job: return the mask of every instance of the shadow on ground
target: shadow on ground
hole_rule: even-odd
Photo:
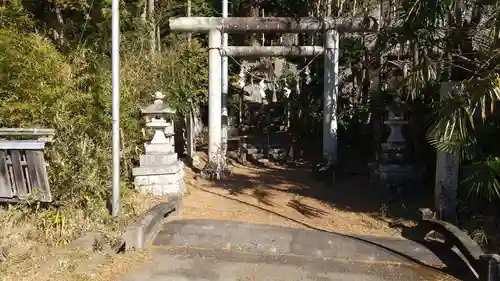
[[[221,189],[234,196],[244,195],[251,196],[260,204],[267,206],[288,206],[307,218],[319,218],[329,215],[327,211],[307,203],[308,199],[313,199],[331,208],[354,213],[362,213],[378,219],[389,219],[397,224],[401,220],[415,220],[419,217],[418,208],[429,206],[431,200],[426,200],[425,192],[398,202],[389,203],[385,192],[371,185],[369,174],[365,171],[338,181],[334,184],[328,184],[315,179],[311,167],[307,164],[297,165],[293,167],[258,167],[251,164],[245,165],[232,161],[234,167],[233,172],[228,178],[211,185],[212,188]],[[276,193],[287,193],[289,200],[285,202],[276,199]],[[399,228],[398,224],[392,227]]]

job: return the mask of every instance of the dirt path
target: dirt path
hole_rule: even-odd
[[[186,171],[185,178],[188,188],[188,193],[185,198],[182,214],[182,218],[219,219],[261,223],[304,228],[311,227],[332,231],[348,233],[397,236],[401,234],[399,229],[390,227],[393,221],[385,216],[385,207],[381,200],[363,179],[359,178],[343,182],[335,186],[328,186],[313,179],[311,172],[301,168],[285,168],[275,167],[265,168],[233,164],[232,175],[226,180],[218,182],[209,182],[196,177],[192,171]],[[405,225],[409,225],[413,222],[400,220]]]

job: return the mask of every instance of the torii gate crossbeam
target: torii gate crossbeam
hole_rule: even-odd
[[[324,48],[321,46],[259,46],[258,48],[250,46],[229,46],[221,49],[221,56],[240,57],[247,57],[251,56],[256,57],[279,57],[290,56],[294,57],[299,56],[314,56],[322,54],[324,52]]]
[[[231,17],[227,18],[213,17],[181,17],[169,19],[169,26],[172,31],[191,32],[209,32],[209,167],[219,175],[225,167],[224,156],[220,154],[222,150],[221,102],[222,98],[221,77],[221,56],[309,56],[324,53],[324,94],[323,127],[323,155],[329,163],[337,163],[337,101],[339,32],[373,32],[379,29],[375,18],[363,17],[335,18],[289,18],[267,17],[260,18],[248,17]],[[310,46],[292,47],[288,46],[272,47],[257,46],[249,47],[238,46],[222,47],[222,37],[222,33],[252,32],[299,33],[314,32],[324,32],[324,47]]]
[[[230,17],[226,18],[216,17],[183,17],[173,18],[169,20],[169,28],[174,31],[185,32],[208,32],[214,29],[222,30],[222,32],[233,33],[258,32],[293,33],[322,32],[326,30],[335,30],[338,32],[346,32],[350,33],[357,32],[374,32],[378,30],[378,23],[373,17],[359,17],[334,18],[330,17],[326,18],[302,17],[295,18],[289,17]]]

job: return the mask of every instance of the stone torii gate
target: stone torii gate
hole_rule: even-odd
[[[264,17],[260,18],[254,17],[185,17],[173,18],[169,20],[169,26],[172,31],[192,33],[197,32],[209,32],[209,143],[208,147],[209,161],[209,167],[218,174],[225,169],[225,156],[221,155],[222,147],[222,83],[221,68],[222,56],[240,57],[245,56],[260,56],[264,57],[285,56],[313,56],[324,52],[324,96],[323,119],[323,155],[328,163],[337,163],[337,102],[339,33],[374,32],[378,31],[378,22],[373,18],[362,16],[361,17],[335,18],[330,17],[326,18],[301,17],[297,18]],[[223,48],[222,43],[222,33],[248,33],[256,33],[272,32],[277,33],[305,33],[324,32],[324,46],[230,46]]]

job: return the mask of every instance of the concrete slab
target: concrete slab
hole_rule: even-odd
[[[221,249],[260,254],[269,254],[292,255],[320,258],[367,261],[385,261],[405,263],[411,263],[415,260],[422,263],[438,267],[444,266],[441,260],[426,248],[415,242],[401,238],[391,237],[364,236],[350,237],[344,235],[313,230],[301,229],[259,224],[246,223],[230,221],[204,220],[177,220],[164,225],[153,241],[154,245],[184,246],[188,247],[210,249]]]
[[[438,281],[457,280],[452,277],[431,269],[419,266],[402,264],[394,264],[383,262],[366,262],[323,259],[284,255],[269,255],[218,250],[196,249],[178,246],[171,248],[155,248],[155,258],[151,261],[140,271],[136,271],[121,279],[122,281],[234,281],[239,280],[278,281],[297,281],[301,280],[336,281]]]
[[[153,259],[141,269],[126,276],[120,281],[157,281],[161,280],[192,281],[276,280],[291,281],[305,280],[362,281],[434,281],[457,280],[432,268],[420,265],[403,256],[395,254],[374,244],[397,245],[396,247],[436,263],[437,258],[428,253],[417,244],[402,239],[386,237],[364,237],[352,238],[325,232],[257,224],[209,220],[177,220],[165,224],[153,241],[154,245],[152,249]],[[359,239],[371,240],[365,242]]]

